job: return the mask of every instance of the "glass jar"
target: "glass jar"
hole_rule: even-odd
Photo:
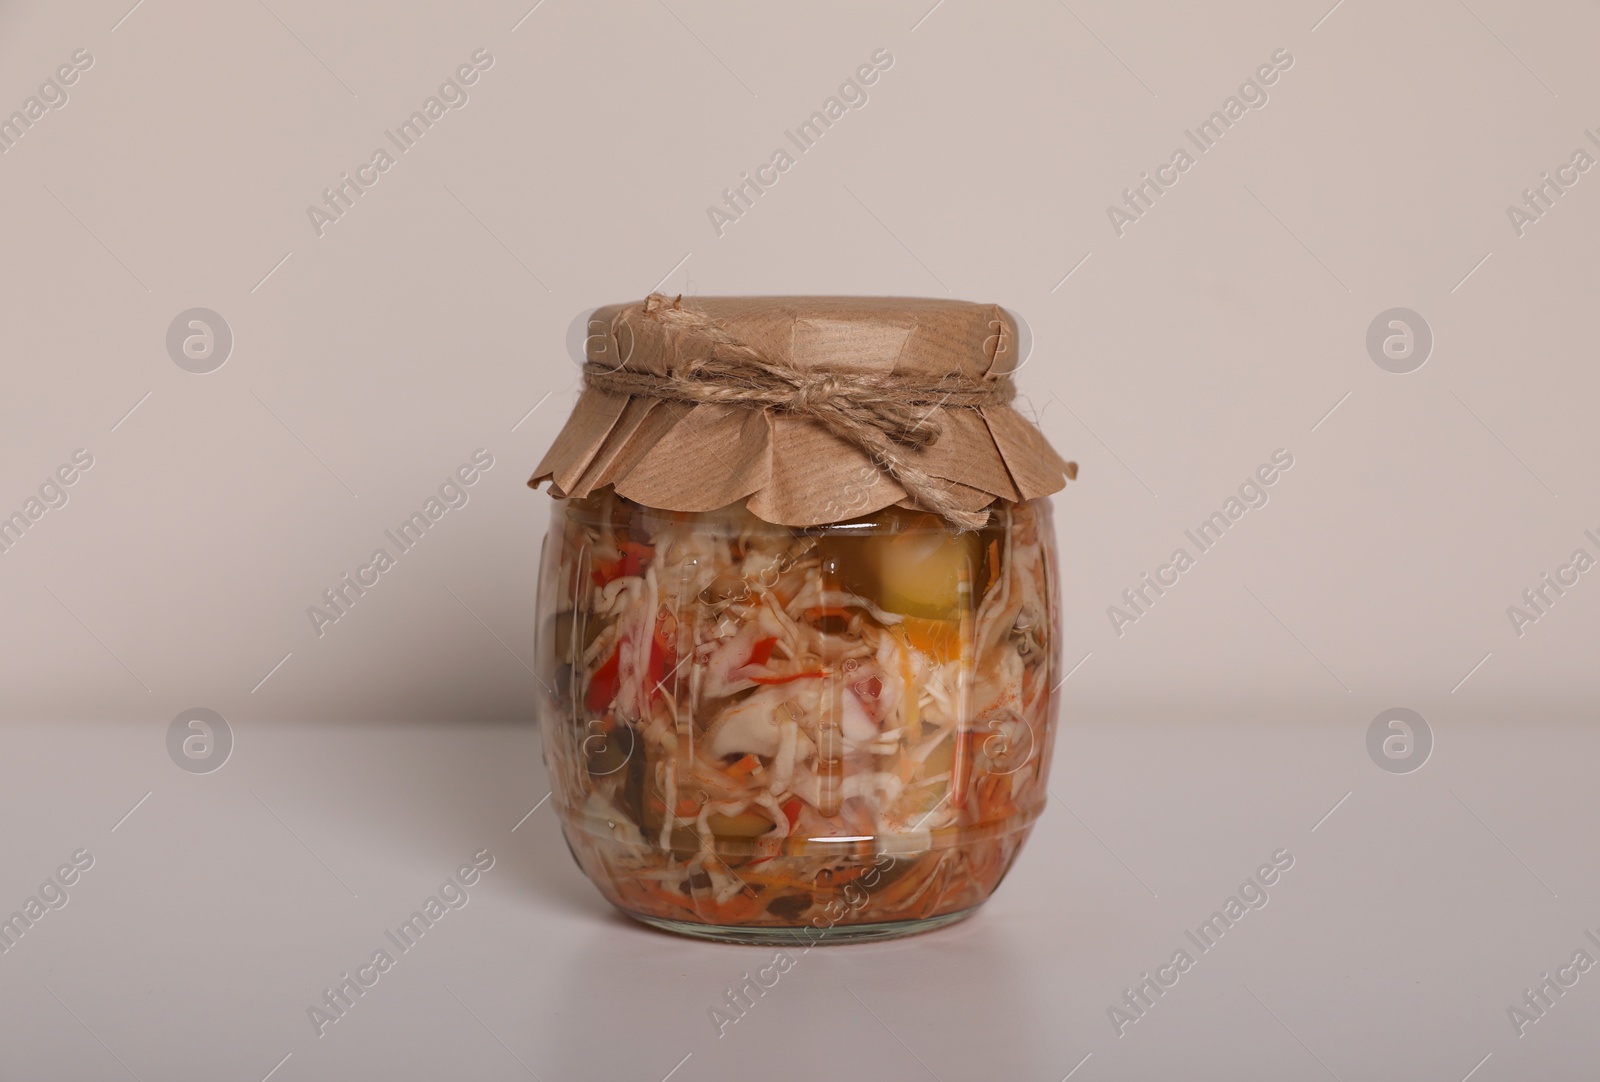
[[[1044,806],[1060,668],[1056,560],[1048,497],[993,506],[989,526],[962,531],[929,514],[891,507],[849,521],[809,527],[774,526],[739,506],[698,513],[652,510],[604,488],[584,498],[556,500],[541,567],[536,670],[547,691],[540,719],[555,808],[574,859],[610,902],[637,921],[687,935],[746,943],[820,943],[907,935],[945,925],[967,915],[996,889]]]

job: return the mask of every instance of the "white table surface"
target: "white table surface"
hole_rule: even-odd
[[[1255,708],[1202,718],[1072,718],[1058,743],[1051,805],[1001,891],[969,921],[919,938],[810,950],[720,1036],[709,1011],[743,975],[771,962],[775,950],[702,943],[650,931],[613,913],[579,873],[557,834],[548,793],[532,725],[318,726],[235,721],[230,760],[207,775],[181,772],[167,755],[165,723],[9,724],[0,735],[0,915],[22,905],[72,852],[87,848],[95,863],[0,960],[0,1077],[7,1079],[522,1079],[1005,1079],[1443,1079],[1591,1078],[1600,1063],[1600,969],[1582,977],[1520,1036],[1507,1013],[1529,986],[1568,962],[1600,922],[1593,767],[1600,734],[1570,718],[1434,714],[1432,757],[1412,774],[1380,771],[1365,751],[1367,721],[1342,704],[1316,713]],[[364,963],[457,866],[485,847],[496,858],[461,909],[449,913],[336,1021],[320,1037],[306,1012],[343,973]],[[1184,938],[1279,848],[1295,858],[1268,896],[1205,954]],[[1128,987],[1187,946],[1195,964],[1120,1037],[1107,1012]]]

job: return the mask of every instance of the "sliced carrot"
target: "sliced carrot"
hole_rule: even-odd
[[[934,657],[941,662],[958,656],[960,647],[959,624],[955,621],[932,619],[907,616],[901,625],[907,646]]]
[[[721,904],[708,900],[700,904],[699,908],[713,923],[724,924],[740,924],[759,916],[764,907],[760,899],[754,891],[742,890]]]
[[[754,754],[747,754],[728,767],[725,772],[731,777],[737,779],[742,779],[748,776],[761,766],[759,759]]]
[[[616,884],[618,895],[629,905],[648,915],[671,919],[682,919],[686,914],[691,920],[700,918],[691,900],[651,880],[623,880]]]
[[[761,915],[764,911],[764,903],[758,896],[741,894],[734,899],[739,903],[737,909],[725,918],[733,923],[743,923],[753,920]]]
[[[986,775],[977,781],[976,789],[980,822],[1007,818],[1019,810],[1011,798],[1011,779],[1009,775]]]
[[[697,815],[701,806],[699,802],[691,798],[679,798],[674,805],[674,814],[680,818],[690,818]],[[652,795],[647,798],[647,806],[656,813],[664,813],[666,806],[662,797],[658,795]]]
[[[969,732],[958,732],[956,736],[953,752],[952,775],[949,792],[952,806],[958,809],[963,808],[966,802],[966,791],[972,775],[973,743],[976,734]]]

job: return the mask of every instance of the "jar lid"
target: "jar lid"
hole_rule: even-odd
[[[1056,454],[1037,427],[1010,406],[1018,336],[1014,318],[998,305],[923,298],[807,297],[664,297],[655,293],[644,301],[599,308],[588,323],[586,386],[569,419],[528,483],[534,487],[548,480],[556,497],[583,497],[610,484],[624,497],[652,507],[685,512],[706,511],[741,502],[758,518],[783,525],[804,526],[840,521],[894,505],[927,507],[927,478],[937,484],[940,503],[970,516],[996,502],[1034,499],[1060,490],[1077,469]],[[893,420],[909,413],[917,423],[896,429]],[[887,438],[875,428],[880,407]]]

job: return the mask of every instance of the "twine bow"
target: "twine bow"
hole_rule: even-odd
[[[707,316],[681,306],[681,296],[673,301],[654,293],[646,301],[644,312],[672,329],[690,333],[705,345],[708,354],[679,364],[671,374],[661,375],[589,362],[584,365],[585,386],[608,392],[696,404],[719,403],[768,408],[810,419],[865,452],[882,472],[894,479],[918,505],[967,530],[988,523],[988,511],[964,511],[953,497],[950,485],[911,462],[906,450],[931,446],[943,432],[933,414],[935,410],[1003,405],[1016,395],[1011,377],[975,378],[955,372],[933,380],[915,375],[804,371],[769,359]]]

